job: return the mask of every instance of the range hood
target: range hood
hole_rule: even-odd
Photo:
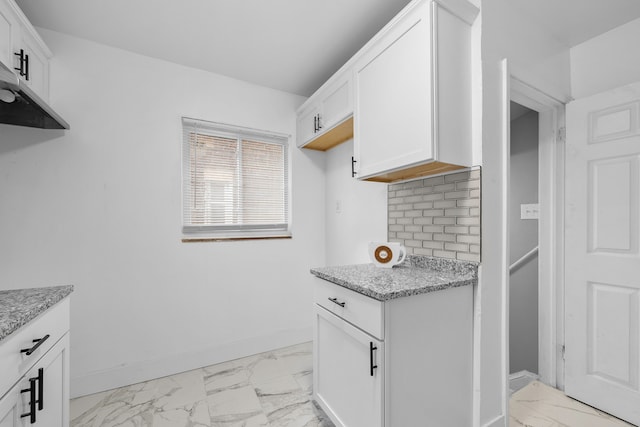
[[[61,117],[14,73],[8,68],[0,62],[0,123],[22,126],[33,127],[47,129],[70,129],[69,124]]]

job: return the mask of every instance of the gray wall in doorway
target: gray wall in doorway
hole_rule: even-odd
[[[514,262],[538,245],[538,220],[520,220],[520,205],[538,203],[538,112],[530,111],[511,121],[511,170],[509,206],[510,210],[510,263]],[[510,275],[510,373],[526,370],[538,374],[538,260],[537,256]]]

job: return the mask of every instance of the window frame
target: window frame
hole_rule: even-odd
[[[257,239],[292,238],[291,223],[291,148],[289,143],[291,135],[269,131],[186,117],[182,117],[181,124],[182,131],[181,152],[181,205],[182,211],[181,215],[183,242],[198,241],[240,240]],[[240,152],[243,141],[255,142],[280,145],[283,149],[285,216],[284,224],[236,224],[214,225],[198,225],[188,224],[187,211],[187,194],[191,188],[190,144],[187,136],[193,132],[200,134],[223,138],[236,139]],[[242,162],[239,161],[237,173],[242,174]]]

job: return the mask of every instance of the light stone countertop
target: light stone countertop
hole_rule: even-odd
[[[72,285],[63,286],[10,290],[0,291],[0,342],[11,334],[49,308],[69,295],[74,290]]]
[[[382,301],[413,295],[437,291],[460,286],[473,285],[477,284],[477,277],[478,263],[432,257],[408,255],[406,260],[401,264],[390,269],[377,267],[373,264],[363,264],[315,268],[311,269],[311,273],[318,277],[373,298]]]

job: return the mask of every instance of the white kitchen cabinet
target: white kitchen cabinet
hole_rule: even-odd
[[[354,120],[354,152],[357,178],[388,182],[472,166],[471,121],[471,25],[474,15],[473,6],[465,7],[459,12],[466,20],[451,12],[452,8],[444,8],[436,1],[420,0],[411,3],[370,41],[359,53],[353,67],[355,97]]]
[[[353,98],[352,77],[350,69],[345,69],[340,71],[335,75],[324,85],[298,110],[297,127],[297,146],[324,151],[352,137],[353,133],[352,117],[353,111]]]
[[[8,66],[12,65],[14,60],[13,47],[19,36],[19,32],[20,22],[15,12],[10,3],[3,0],[0,0],[0,61]]]
[[[17,52],[23,51],[28,63],[28,68],[21,78],[39,96],[48,103],[49,100],[49,59],[51,55],[49,51],[42,48],[42,43],[39,37],[34,30],[28,30],[23,26],[18,45],[13,49]],[[15,67],[20,68],[19,57],[15,55]]]
[[[316,400],[324,407],[329,409],[333,416],[344,426],[358,426],[379,427],[383,426],[383,363],[381,359],[384,350],[383,343],[323,308],[316,305],[316,363],[314,369],[315,379],[314,383]]]
[[[379,301],[319,278],[314,278],[315,321],[314,330],[314,399],[338,427],[388,427],[426,425],[442,427],[472,426],[472,338],[473,286],[463,286],[383,301]]]
[[[0,343],[0,366],[2,367],[0,397],[0,427],[24,427],[33,425],[47,427],[67,427],[69,423],[69,298],[65,298]],[[33,349],[32,353],[27,355],[26,349]]]
[[[51,52],[17,5],[14,0],[0,0],[0,61],[17,74],[39,97],[48,102],[49,98],[49,60],[52,56]]]

